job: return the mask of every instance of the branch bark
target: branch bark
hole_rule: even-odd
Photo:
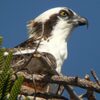
[[[38,80],[39,79],[38,76],[34,77],[34,80],[37,82],[42,83],[46,83],[57,84],[62,86],[66,89],[68,93],[70,98],[69,100],[83,100],[84,97],[86,97],[86,98],[90,96],[88,95],[94,95],[94,91],[95,92],[100,93],[100,87],[98,83],[97,82],[93,82],[93,81],[86,79],[88,78],[83,79],[78,77],[64,76],[60,75],[62,76],[55,75],[50,78],[45,78]],[[37,97],[43,97],[45,98],[44,94],[45,96],[46,94],[46,97],[50,98],[55,97],[56,99],[56,97],[60,99],[63,98],[61,95],[56,96],[58,95],[56,94],[50,94],[36,93]],[[88,90],[88,92],[81,96],[77,95],[77,94],[72,87],[74,86],[75,87],[79,87],[85,89],[87,92]],[[28,81],[29,83],[31,82],[32,84],[33,80],[32,75],[25,74],[21,74],[20,72],[19,76],[20,74],[23,75],[25,77],[25,81]],[[21,91],[21,93],[24,93],[24,91]],[[30,91],[27,91],[27,95],[29,92]],[[67,98],[63,100],[68,100]],[[94,99],[96,98],[92,99],[90,100],[96,100]],[[34,93],[33,91],[32,96]],[[53,99],[51,100],[56,100],[54,99]],[[92,96],[94,97],[96,96]],[[12,79],[13,81],[13,78]],[[15,81],[15,78],[14,79]],[[91,91],[93,92],[90,92]]]
[[[62,85],[64,85],[66,87],[68,85],[76,86],[84,89],[89,89],[96,92],[100,93],[100,86],[96,83],[91,81],[85,80],[87,79],[82,79],[78,77],[72,77],[68,76],[70,77],[66,76],[58,76],[57,75],[53,76],[50,80],[47,80],[48,83],[56,83]],[[42,79],[41,81],[43,81]]]

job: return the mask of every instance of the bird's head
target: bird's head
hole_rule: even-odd
[[[67,38],[72,30],[76,27],[86,25],[88,24],[87,19],[86,19],[83,17],[82,17],[74,12],[74,11],[68,8],[64,7],[56,7],[58,8],[53,8],[49,10],[46,11],[37,17],[33,20],[30,21],[27,26],[28,26],[29,30],[29,37],[33,37],[34,36],[36,38],[38,38],[41,34],[43,30],[43,27],[42,27],[44,24],[44,37],[48,38],[49,37],[55,35],[53,36],[58,36],[60,37],[61,35],[66,38]]]

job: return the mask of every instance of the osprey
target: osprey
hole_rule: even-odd
[[[87,25],[87,19],[82,17],[74,12],[74,11],[68,8],[64,7],[57,7],[46,11],[34,19],[30,21],[27,25],[29,32],[28,30],[29,35],[28,39],[24,42],[20,44],[13,49],[14,53],[13,52],[14,57],[12,63],[13,68],[17,68],[17,72],[19,70],[26,69],[24,68],[28,69],[29,73],[33,74],[36,73],[41,74],[43,73],[48,74],[55,73],[53,74],[61,73],[61,70],[63,63],[67,58],[68,54],[67,47],[67,42],[74,28],[79,27],[77,26]],[[33,54],[35,53],[33,52],[41,52],[37,54],[40,56],[36,58]],[[25,68],[25,63],[28,66],[26,67]],[[35,57],[32,58],[31,56],[32,55]],[[37,59],[41,59],[41,63],[39,60]],[[6,51],[5,56],[7,53]]]

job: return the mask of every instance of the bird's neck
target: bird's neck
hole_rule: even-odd
[[[61,72],[61,66],[62,66],[64,61],[67,57],[68,53],[67,55],[67,39],[70,33],[70,31],[66,29],[64,30],[63,31],[58,29],[56,32],[56,30],[52,32],[52,36],[48,38],[48,41],[42,41],[40,46],[38,50],[43,52],[47,52],[52,54],[56,59],[57,63],[57,69],[55,69],[59,72]]]

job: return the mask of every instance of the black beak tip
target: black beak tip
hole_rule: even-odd
[[[87,18],[80,18],[80,20],[78,22],[79,26],[81,26],[86,25],[88,29],[88,22]]]

